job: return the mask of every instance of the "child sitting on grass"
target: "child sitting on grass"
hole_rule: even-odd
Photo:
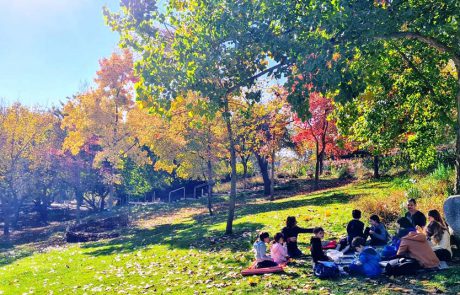
[[[314,236],[312,237],[310,241],[311,245],[311,255],[314,263],[316,263],[319,261],[328,261],[330,260],[325,254],[322,248],[322,240],[324,237],[324,229],[320,227],[313,228],[313,232]]]
[[[360,220],[362,214],[360,210],[356,209],[352,211],[352,215],[353,219],[348,223],[347,228],[347,237],[342,239],[339,244],[337,248],[337,250],[339,250],[345,253],[346,252],[350,249],[349,245],[351,244],[352,240],[356,237],[363,237],[364,235],[363,233],[365,224]]]
[[[369,236],[370,238],[370,245],[373,246],[382,246],[386,245],[389,239],[389,235],[383,223],[380,222],[380,218],[376,215],[375,214],[370,217],[370,222],[371,226],[366,228],[364,236],[365,241]]]
[[[287,247],[285,246],[284,237],[282,233],[276,233],[274,237],[274,241],[271,247],[271,257],[274,261],[275,263],[280,264],[284,264],[288,262],[289,258],[287,251]]]
[[[374,248],[370,247],[365,247],[366,240],[361,237],[357,237],[352,240],[351,246],[359,255],[358,260],[353,262],[348,268],[345,268],[346,271],[353,275],[363,275],[369,277],[375,277],[380,275],[382,271],[379,263],[380,261],[380,256]]]
[[[267,232],[261,232],[258,239],[254,244],[253,247],[254,247],[256,263],[256,268],[265,268],[270,267],[277,266],[277,262],[276,264],[271,257],[266,254],[267,248],[266,249],[266,244],[270,242],[269,233]]]

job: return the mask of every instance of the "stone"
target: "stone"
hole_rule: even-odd
[[[454,235],[458,241],[459,239],[460,241],[460,195],[453,195],[455,196],[450,196],[444,203],[444,213],[447,223],[452,230]]]

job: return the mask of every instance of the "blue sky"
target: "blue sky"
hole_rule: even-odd
[[[49,107],[79,91],[85,83],[92,83],[95,73],[98,68],[98,60],[109,55],[117,48],[118,34],[110,30],[104,23],[102,9],[104,5],[116,10],[118,6],[118,0],[0,0],[0,100],[8,104],[17,101],[30,106],[39,105],[43,107]]]

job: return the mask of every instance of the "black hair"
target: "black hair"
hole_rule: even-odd
[[[284,240],[284,235],[280,232],[279,232],[275,234],[274,239],[275,242],[279,242],[279,241],[282,237]]]
[[[378,223],[380,223],[381,222],[379,216],[378,216],[374,214],[375,215],[372,215],[370,216],[370,220],[372,220]]]
[[[261,232],[259,235],[259,237],[260,241],[264,241],[264,239],[269,237],[269,233],[267,232]]]
[[[362,237],[356,237],[352,240],[351,245],[352,246],[350,247],[355,248],[362,246],[365,246],[366,240]]]
[[[297,222],[295,217],[293,216],[289,216],[288,218],[287,216],[286,223],[286,227],[291,228],[295,226],[296,226]]]
[[[320,232],[324,232],[324,229],[321,227],[315,227],[313,230],[313,232],[315,235]]]
[[[408,218],[404,217],[402,217],[398,219],[397,222],[400,226],[402,228],[409,228],[413,227],[412,223],[411,222]]]
[[[411,202],[415,205],[417,204],[416,200],[413,198],[412,198],[408,200],[408,203]]]
[[[356,219],[360,219],[362,214],[360,210],[355,209],[355,210],[352,211],[352,217]]]

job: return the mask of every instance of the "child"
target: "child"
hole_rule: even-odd
[[[312,229],[308,228],[302,228],[297,226],[297,222],[295,217],[293,216],[289,216],[286,221],[286,227],[282,228],[282,232],[287,243],[287,249],[289,257],[296,258],[297,258],[303,255],[299,248],[298,247],[297,242],[297,238],[299,233],[312,233],[313,231]]]
[[[428,243],[426,235],[422,233],[414,231],[412,231],[405,236],[401,238],[401,242],[397,254],[399,256],[404,256],[412,258],[418,261],[420,265],[424,268],[434,268],[439,266],[440,262],[438,258],[433,251],[429,243]]]
[[[276,233],[274,237],[274,242],[271,247],[271,256],[275,263],[280,264],[284,264],[288,262],[289,258],[286,246],[285,247],[284,237],[282,233]]]
[[[428,220],[431,222],[435,221],[437,222],[445,228],[447,228],[447,225],[444,220],[441,216],[441,215],[438,210],[434,209],[428,212]]]
[[[399,227],[399,228],[395,237],[396,239],[400,239],[407,235],[408,234],[413,231],[416,231],[415,227],[412,224],[410,220],[405,217],[402,217],[397,220],[397,223]]]
[[[365,235],[364,234],[365,241],[369,235],[370,237],[370,245],[373,246],[382,246],[386,245],[389,239],[389,235],[384,225],[380,222],[380,218],[376,215],[371,215],[370,220],[371,227],[366,228]]]
[[[319,261],[328,261],[330,260],[325,254],[322,248],[322,241],[321,241],[324,237],[324,229],[320,227],[317,227],[313,229],[314,236],[312,237],[310,241],[311,245],[311,255],[314,263],[316,263]]]
[[[254,244],[255,257],[257,264],[256,263],[256,268],[265,268],[269,267],[278,266],[277,265],[270,256],[266,255],[266,243],[270,242],[269,234],[267,232],[264,232],[260,233],[259,238]]]
[[[365,239],[361,237],[357,237],[352,240],[351,246],[359,255],[358,260],[352,263],[349,267],[347,271],[351,274],[359,275],[363,275],[369,277],[375,277],[380,275],[382,271],[379,263],[380,261],[380,256],[374,248],[370,247],[365,247]]]
[[[348,251],[350,247],[349,246],[354,238],[357,237],[362,237],[365,235],[363,234],[364,228],[364,224],[360,219],[362,214],[360,210],[354,210],[352,211],[352,215],[353,219],[348,223],[347,228],[347,236],[346,238],[341,240],[337,250],[341,250],[342,252],[346,252]]]

